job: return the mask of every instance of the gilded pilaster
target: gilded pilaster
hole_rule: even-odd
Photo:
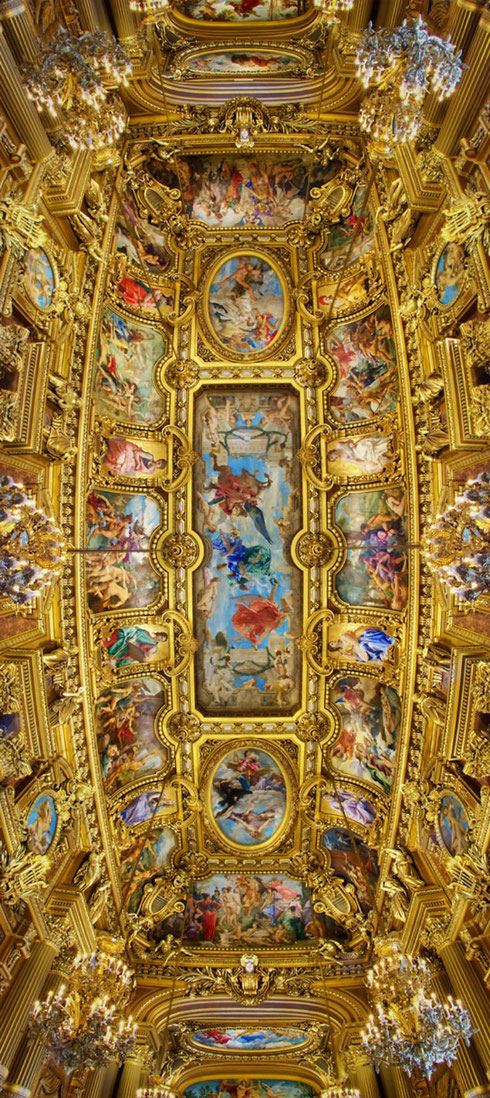
[[[26,147],[28,154],[34,162],[45,159],[51,155],[53,150],[38,114],[34,106],[29,99],[21,80],[20,75],[6,39],[3,28],[0,24],[0,97],[2,104],[2,108]]]
[[[4,1081],[10,1073],[19,1044],[24,1034],[30,1012],[43,987],[57,952],[57,947],[50,941],[39,941],[34,946],[31,953],[22,966],[3,1000],[0,1015],[0,1081]]]
[[[363,1098],[381,1098],[377,1075],[373,1066],[368,1064],[359,1064],[353,1073],[353,1085],[358,1088]]]
[[[458,1047],[458,1057],[451,1067],[462,1094],[466,1098],[470,1095],[479,1093],[478,1088],[485,1087],[486,1081],[485,1071],[481,1063],[473,1043],[468,1047],[465,1042],[461,1041]],[[446,973],[442,971],[435,973],[433,980],[434,991],[440,1000],[444,1001],[449,995],[454,994],[454,988]],[[482,1093],[487,1093],[486,1088]]]
[[[413,1098],[413,1088],[410,1079],[400,1068],[383,1066],[382,1065],[380,1073],[385,1094],[390,1096],[390,1098]]]
[[[373,5],[372,0],[357,0],[353,8],[348,14],[346,21],[349,28],[354,31],[360,31],[367,27],[370,20]]]
[[[102,1092],[102,1098],[111,1098],[115,1091],[116,1083],[120,1068],[119,1062],[111,1059],[107,1064],[104,1069]]]
[[[439,954],[456,994],[463,1002],[469,1012],[476,1031],[473,1037],[473,1041],[483,1065],[486,1065],[487,1078],[490,1078],[490,1021],[489,998],[488,993],[476,969],[466,957],[463,945],[458,941],[440,947]]]
[[[3,24],[6,36],[17,61],[22,62],[34,61],[38,58],[40,51],[40,42],[30,10],[22,0],[0,0],[0,20]]]
[[[381,0],[377,19],[375,24],[376,28],[387,27],[394,27],[400,25],[407,14],[406,9],[407,7],[406,0]]]
[[[135,1098],[137,1090],[140,1084],[143,1067],[142,1062],[138,1059],[136,1054],[134,1058],[126,1060],[122,1068],[116,1091],[116,1098]]]
[[[90,1071],[88,1077],[83,1093],[84,1098],[103,1098],[104,1094],[104,1084],[106,1071],[106,1067],[100,1067]]]
[[[488,95],[488,69],[490,54],[490,10],[482,13],[465,62],[466,68],[458,88],[449,105],[434,147],[438,152],[451,156],[457,153],[461,138],[469,131]]]
[[[447,26],[445,32],[456,47],[462,50],[464,56],[470,44],[472,35],[481,13],[481,5],[475,0],[454,0],[450,10]],[[424,117],[427,122],[434,124],[440,124],[447,111],[447,101],[441,101],[437,95],[432,94],[427,97],[424,107]]]
[[[136,17],[126,0],[110,0],[110,4],[117,32],[119,39],[123,41],[126,39],[134,37],[138,29],[138,22]]]

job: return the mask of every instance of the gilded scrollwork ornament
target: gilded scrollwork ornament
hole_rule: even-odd
[[[307,357],[300,359],[295,366],[295,378],[298,383],[306,388],[320,388],[324,386],[327,381],[329,374],[327,366],[322,362],[312,356],[311,358]]]
[[[467,190],[466,195],[452,202],[451,206],[445,212],[445,223],[441,230],[441,236],[444,241],[463,245],[470,251],[480,244],[488,251],[490,247],[490,201],[487,195],[477,190]]]
[[[178,390],[192,388],[199,379],[199,367],[197,363],[187,358],[180,358],[168,365],[165,372],[166,381],[169,386]]]
[[[197,717],[192,714],[179,712],[171,715],[168,721],[167,729],[170,735],[182,743],[192,743],[197,741],[202,735],[200,723]]]
[[[319,743],[328,736],[330,729],[330,724],[326,715],[319,712],[303,714],[296,722],[296,733],[303,742]]]
[[[475,434],[482,439],[487,439],[490,435],[490,387],[484,385],[480,385],[473,388],[471,392],[471,399],[470,408]]]
[[[199,554],[199,548],[194,538],[190,534],[174,532],[167,535],[161,545],[160,550],[161,556],[164,563],[168,568],[190,568],[195,564]]]
[[[5,849],[0,854],[0,900],[11,906],[16,904],[20,900],[24,901],[32,897],[38,898],[43,893],[46,883],[46,876],[51,866],[51,859],[45,854],[38,854],[28,850],[24,844],[20,843],[10,855]]]
[[[261,969],[258,956],[254,954],[243,954],[240,959],[240,966],[239,970],[224,971],[223,975],[225,988],[234,999],[249,1006],[254,1006],[264,1002],[273,991],[274,983],[274,971]]]
[[[337,548],[335,543],[331,537],[325,532],[308,532],[299,539],[297,546],[297,554],[300,561],[306,568],[324,567],[331,563],[337,552]]]
[[[26,358],[27,344],[29,336],[29,330],[21,325],[15,324],[0,325],[0,379],[9,374],[15,372],[20,374],[24,367]]]

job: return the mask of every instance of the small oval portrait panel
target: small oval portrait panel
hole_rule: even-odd
[[[57,822],[57,814],[54,799],[51,794],[42,794],[36,799],[31,808],[27,820],[27,831],[28,835],[27,844],[30,851],[37,854],[46,854],[55,837]]]
[[[449,241],[442,252],[437,263],[435,276],[437,295],[441,304],[447,306],[453,304],[459,295],[463,287],[465,273],[464,262],[465,256],[463,246]]]
[[[468,834],[469,822],[464,808],[460,800],[450,792],[442,797],[438,820],[441,838],[448,852],[453,856],[463,854],[468,844]]]
[[[286,823],[287,793],[286,777],[280,764],[273,756],[259,749],[252,748],[238,748],[226,754],[213,772],[210,787],[212,817],[216,826],[224,838],[232,843],[243,847],[263,845],[274,838]]]
[[[213,272],[207,295],[207,307],[209,324],[218,342],[234,354],[246,355],[269,351],[285,326],[285,290],[281,277],[269,262],[260,256],[252,254],[240,254],[227,259]]]
[[[28,250],[25,256],[24,277],[24,282],[27,293],[33,303],[40,309],[48,309],[52,304],[55,291],[55,277],[53,269],[46,252],[39,248]]]

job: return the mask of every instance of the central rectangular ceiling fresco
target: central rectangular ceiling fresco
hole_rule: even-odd
[[[206,712],[289,712],[299,705],[301,685],[299,653],[290,638],[301,629],[301,575],[290,559],[290,543],[300,524],[299,467],[295,459],[299,436],[299,405],[297,396],[285,387],[268,390],[248,386],[240,388],[216,388],[203,391],[196,400],[195,448],[200,457],[195,470],[194,524],[205,544],[204,560],[195,578],[195,624],[199,647],[196,654],[196,702]]]

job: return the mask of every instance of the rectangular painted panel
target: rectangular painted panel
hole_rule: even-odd
[[[200,393],[195,404],[195,449],[201,458],[195,465],[193,495],[194,527],[204,541],[204,559],[194,578],[194,630],[199,644],[195,659],[196,705],[209,715],[292,713],[301,702],[301,665],[295,640],[302,632],[302,588],[300,571],[291,561],[290,542],[301,526],[300,479],[296,455],[299,445],[299,398],[287,387],[247,387],[214,387]]]

